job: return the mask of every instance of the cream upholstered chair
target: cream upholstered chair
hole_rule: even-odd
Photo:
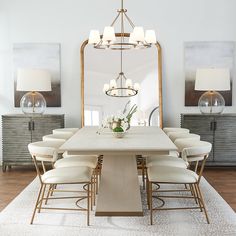
[[[57,160],[55,164],[54,163],[54,168],[69,167],[82,166],[86,166],[92,168],[94,171],[93,186],[92,184],[94,196],[93,199],[94,206],[95,204],[95,193],[98,192],[98,177],[99,173],[98,168],[98,157],[95,155],[68,155],[67,151],[62,154],[63,159]],[[52,134],[43,136],[43,140],[46,141],[60,141],[64,143],[66,141],[74,134],[71,132],[66,132],[68,131],[63,132],[59,131],[61,130],[60,128],[58,133],[56,133]],[[54,190],[54,186],[51,186],[48,193],[52,195]]]
[[[179,158],[179,152],[181,152],[183,148],[181,150],[179,149],[178,151],[174,151],[167,155],[154,155],[143,157],[142,168],[142,173],[143,187],[145,190],[145,182],[146,168],[155,165],[165,165],[186,168],[188,167],[188,163]],[[200,140],[200,136],[196,134],[192,134],[188,133],[189,131],[190,130],[179,128],[168,128],[165,132],[170,132],[168,133],[176,138],[178,137],[182,139],[190,139],[193,141],[198,141]],[[176,130],[180,130],[177,133]],[[172,131],[175,130],[175,132]]]
[[[53,147],[52,145],[53,141],[43,141],[29,144],[28,147],[30,153],[33,159],[40,182],[40,188],[36,203],[31,220],[31,224],[33,223],[35,215],[37,208],[39,213],[42,209],[65,210],[87,211],[87,225],[89,225],[89,214],[90,210],[91,198],[92,192],[91,194],[92,177],[93,169],[85,166],[68,167],[64,167],[50,170],[42,174],[41,174],[40,170],[38,166],[38,161],[40,161],[44,158],[51,158],[54,163],[57,159],[58,153],[58,147]],[[65,185],[67,184],[78,184],[83,185],[86,190],[80,191],[81,195],[77,196],[59,197],[54,197],[50,198],[48,193],[46,197],[46,187],[49,186],[49,187],[57,185]],[[65,199],[68,198],[76,198],[78,203],[78,199],[87,199],[87,208],[63,208],[43,207],[43,201],[47,201],[49,199],[55,200],[56,199]]]
[[[173,132],[188,133],[189,133],[189,129],[184,128],[172,127],[167,127],[163,128],[163,130],[167,135],[171,132],[172,133]]]
[[[145,166],[147,168],[153,166],[171,166],[175,167],[188,168],[189,164],[188,161],[182,159],[180,156],[183,149],[184,148],[193,146],[195,142],[200,140],[200,136],[195,134],[177,132],[173,132],[169,137],[176,145],[176,140],[178,145],[182,143],[184,144],[178,148],[178,152],[174,153],[171,155],[154,155],[148,156],[146,157]],[[185,139],[186,140],[190,140],[185,144],[184,143]],[[143,170],[144,175],[146,174],[146,170]],[[145,179],[145,175],[143,178]]]
[[[182,149],[182,158],[186,161],[190,158],[194,158],[195,161],[202,162],[199,172],[191,171],[192,170],[177,167],[165,166],[152,166],[147,168],[147,179],[148,177],[147,194],[148,204],[150,211],[150,221],[153,225],[153,210],[167,210],[190,209],[199,209],[204,212],[206,217],[207,223],[209,223],[209,219],[207,213],[205,205],[199,185],[202,175],[206,160],[210,152],[212,147],[211,143],[202,141],[197,141],[199,142],[195,142],[195,146]],[[162,207],[158,208],[153,208],[153,194],[156,191],[158,198],[162,199],[166,197],[171,198],[178,198],[195,199],[197,206],[195,205],[192,207],[170,208],[166,208]],[[153,184],[177,184],[190,185],[192,189],[176,190],[153,190]],[[160,195],[160,193],[167,192],[178,192],[180,191],[189,191],[190,196],[182,195],[174,195],[170,196]]]

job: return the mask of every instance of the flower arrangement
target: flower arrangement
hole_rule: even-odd
[[[130,123],[132,116],[137,110],[137,106],[138,105],[134,104],[129,111],[128,113],[127,111],[127,107],[130,102],[131,101],[128,101],[122,113],[118,114],[119,115],[114,115],[107,117],[104,121],[102,126],[105,128],[105,127],[109,127],[114,132],[124,132],[129,129],[130,125]]]

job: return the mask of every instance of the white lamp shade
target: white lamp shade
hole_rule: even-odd
[[[45,70],[35,69],[19,69],[17,72],[17,86],[16,90],[19,91],[51,91],[51,76],[49,72]]]
[[[144,41],[144,32],[143,27],[134,27],[133,33],[132,37],[134,41]]]
[[[95,44],[99,43],[101,39],[100,40],[100,35],[98,30],[91,30],[89,35],[89,39],[88,44]]]
[[[127,88],[132,87],[132,80],[131,79],[127,79],[126,82],[126,86]]]
[[[112,90],[111,93],[112,96],[118,96],[118,90]]]
[[[132,32],[131,34],[130,32],[129,43],[134,44],[136,44],[138,42],[134,40],[134,33]]]
[[[114,27],[108,26],[104,28],[103,37],[103,41],[115,41],[115,36]]]
[[[134,83],[134,89],[136,90],[140,90],[140,86],[139,83]]]
[[[156,35],[154,30],[146,30],[145,37],[145,41],[148,43],[154,43],[152,44],[156,43],[157,39],[156,41]]]
[[[230,73],[229,69],[225,68],[200,68],[202,69],[197,69],[196,73],[195,90],[204,91],[223,91],[230,90]]]
[[[110,80],[110,88],[116,88],[117,86],[116,80],[115,79],[111,79],[113,80]]]
[[[109,84],[104,84],[103,88],[103,92],[106,93],[106,91],[110,90],[109,89]]]

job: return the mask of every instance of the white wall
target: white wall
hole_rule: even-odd
[[[12,44],[24,42],[61,42],[62,108],[52,108],[47,110],[48,113],[66,113],[66,126],[79,126],[80,122],[80,70],[79,49],[82,42],[88,35],[90,29],[98,28],[101,32],[104,26],[110,24],[120,3],[119,1],[103,0],[98,1],[66,0],[0,0],[0,114],[19,112],[21,111],[13,107],[12,51]],[[184,83],[183,42],[188,41],[236,41],[236,0],[180,0],[176,1],[166,0],[152,0],[146,1],[126,0],[125,4],[131,17],[136,25],[142,25],[146,28],[153,28],[156,30],[158,39],[163,49],[163,70],[164,120],[166,125],[179,125],[180,113],[185,112],[194,112],[198,111],[197,107],[193,108],[184,107]],[[234,86],[233,97],[233,106],[225,110],[231,112],[236,112],[235,94],[236,86]]]

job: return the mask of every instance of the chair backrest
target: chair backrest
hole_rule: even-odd
[[[177,128],[173,127],[167,127],[163,128],[163,130],[169,137],[169,133],[176,132],[185,133],[189,133],[189,129],[183,128],[179,128],[175,127]]]
[[[195,163],[195,167],[194,170],[197,174],[198,171],[199,173],[198,174],[199,178],[198,181],[200,181],[205,165],[205,163],[210,153],[212,148],[212,144],[208,142],[202,141],[198,141],[192,144],[194,145],[190,147],[185,147],[182,151],[181,156],[183,159],[183,160],[191,163]],[[199,171],[198,170],[199,163],[201,163]]]
[[[169,138],[173,141],[171,142],[175,142],[178,139],[189,139],[199,141],[200,139],[200,135],[195,134],[191,133],[184,133],[174,132],[170,132],[169,134]]]
[[[60,147],[64,142],[65,141],[41,141],[37,142],[31,143],[28,145],[28,149],[33,159],[34,157],[36,161],[41,161],[46,160],[44,161],[50,160],[53,162],[55,162],[57,160],[58,156],[58,151]]]
[[[190,138],[179,138],[175,140],[174,143],[177,147],[178,148],[178,152],[180,153],[182,152],[184,148],[191,147],[196,145],[196,143],[200,142],[200,141],[193,138],[194,139]]]
[[[64,142],[68,140],[73,134],[74,133],[65,132],[64,133],[56,134],[51,134],[43,136],[42,139],[44,141],[62,141]]]
[[[76,133],[79,129],[80,128],[58,128],[60,129],[55,129],[53,130],[53,134],[61,134],[66,133],[71,134],[71,136]]]
[[[191,159],[193,161],[201,161],[205,159],[203,158],[207,158],[212,148],[212,144],[208,142],[204,141],[200,141],[193,143],[194,144],[190,147],[185,147],[182,151],[182,158],[187,161],[189,161]]]

